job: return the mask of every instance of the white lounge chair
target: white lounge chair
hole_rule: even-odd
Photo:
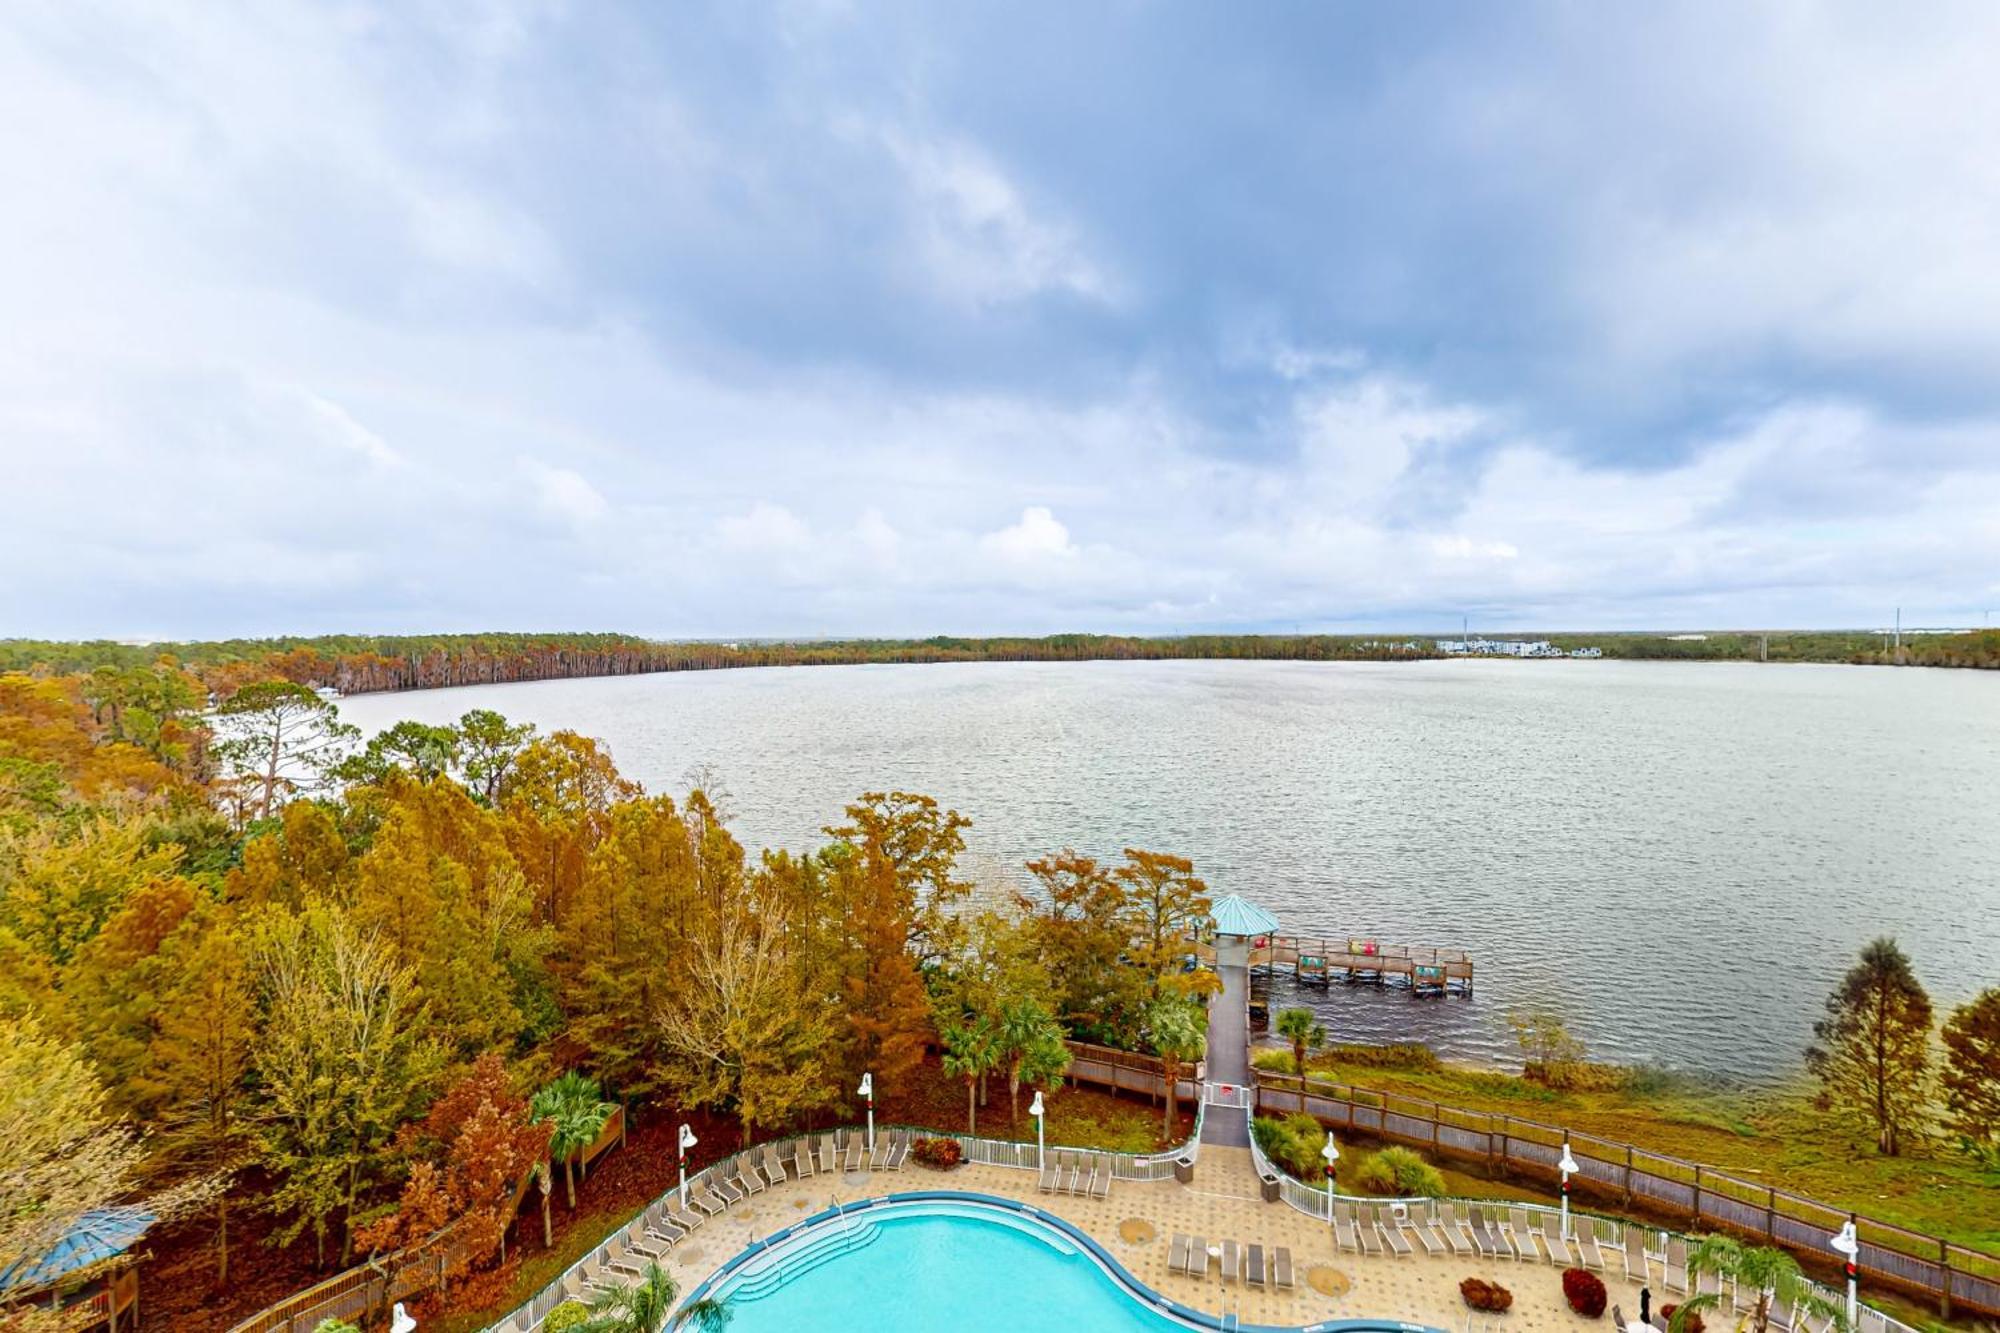
[[[1235,1282],[1241,1277],[1241,1258],[1237,1242],[1232,1239],[1226,1239],[1222,1242],[1221,1271],[1221,1280],[1225,1285]]]
[[[1663,1265],[1664,1271],[1663,1285],[1670,1291],[1683,1296],[1688,1295],[1690,1290],[1687,1266],[1688,1252],[1686,1240],[1678,1235],[1668,1239]]]
[[[1377,1204],[1375,1210],[1375,1223],[1388,1248],[1399,1257],[1407,1257],[1412,1254],[1412,1247],[1402,1233],[1402,1229],[1394,1214],[1393,1205]]]
[[[1294,1287],[1293,1260],[1289,1247],[1275,1247],[1273,1252],[1274,1284],[1278,1289],[1289,1290]]]
[[[1458,1216],[1455,1205],[1443,1202],[1440,1207],[1440,1217],[1437,1227],[1456,1257],[1470,1256],[1478,1253],[1478,1248],[1468,1224]]]
[[[890,1171],[902,1171],[911,1147],[911,1134],[907,1131],[896,1131],[893,1136],[893,1141],[886,1165]]]
[[[1625,1278],[1643,1287],[1649,1282],[1649,1270],[1644,1247],[1644,1231],[1639,1225],[1627,1222],[1623,1225],[1624,1241],[1622,1252]]]
[[[1337,1245],[1340,1250],[1356,1253],[1360,1252],[1360,1244],[1351,1204],[1336,1201],[1334,1205],[1334,1221]]]
[[[1247,1285],[1262,1288],[1268,1287],[1269,1283],[1265,1251],[1260,1243],[1252,1243],[1248,1245],[1246,1258],[1245,1281]]]
[[[1445,1253],[1447,1246],[1436,1224],[1435,1204],[1424,1205],[1424,1214],[1420,1218],[1415,1205],[1406,1212],[1403,1224],[1406,1230],[1415,1236],[1424,1249],[1427,1256],[1436,1257]]]

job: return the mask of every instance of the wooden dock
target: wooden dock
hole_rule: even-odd
[[[1357,936],[1322,938],[1276,934],[1253,941],[1249,960],[1252,971],[1261,969],[1273,974],[1289,972],[1302,984],[1330,985],[1333,981],[1407,987],[1413,995],[1472,995],[1475,967],[1467,950],[1386,943],[1373,937]],[[1203,958],[1213,962],[1213,950],[1203,950]]]

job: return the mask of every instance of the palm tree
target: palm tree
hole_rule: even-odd
[[[1307,1050],[1322,1047],[1327,1039],[1327,1029],[1318,1022],[1310,1008],[1296,1007],[1283,1010],[1276,1016],[1275,1031],[1292,1045],[1294,1073],[1303,1077],[1306,1071],[1305,1063]]]
[[[550,1120],[553,1126],[549,1149],[553,1157],[563,1163],[568,1204],[573,1211],[576,1207],[573,1157],[595,1141],[616,1108],[614,1104],[601,1099],[598,1082],[576,1071],[569,1071],[538,1091],[530,1102],[531,1124]]]
[[[1692,1278],[1708,1273],[1730,1278],[1740,1292],[1746,1288],[1755,1293],[1756,1304],[1749,1325],[1751,1333],[1767,1333],[1773,1300],[1786,1310],[1799,1306],[1810,1316],[1833,1319],[1842,1329],[1846,1326],[1845,1309],[1818,1294],[1789,1253],[1773,1248],[1744,1245],[1730,1237],[1715,1235],[1700,1238],[1688,1257],[1688,1271]],[[1693,1296],[1679,1305],[1670,1323],[1669,1333],[1682,1333],[1688,1315],[1720,1306],[1720,1297],[1713,1293]]]
[[[720,1333],[732,1314],[726,1302],[711,1298],[693,1302],[675,1312],[674,1304],[679,1294],[676,1282],[657,1262],[650,1262],[633,1286],[616,1286],[600,1290],[590,1303],[591,1316],[581,1327],[581,1333],[659,1333],[687,1325],[706,1333]]]
[[[1042,1005],[1033,1001],[1021,1001],[1007,1006],[1001,1013],[996,1038],[1000,1055],[1007,1068],[1010,1099],[1009,1128],[1014,1128],[1018,1121],[1018,1092],[1023,1082],[1037,1082],[1052,1078],[1059,1084],[1059,1074],[1068,1066],[1070,1056],[1058,1024]]]
[[[991,1025],[982,1018],[948,1026],[941,1035],[945,1046],[943,1067],[946,1074],[962,1077],[966,1083],[968,1095],[968,1135],[976,1134],[977,1091],[979,1078],[998,1064],[999,1052]]]
[[[1176,1086],[1182,1065],[1199,1060],[1205,1052],[1205,1017],[1195,1004],[1185,999],[1161,999],[1148,1010],[1146,1024],[1153,1047],[1162,1060],[1166,1086],[1163,1139],[1172,1140],[1176,1115]]]

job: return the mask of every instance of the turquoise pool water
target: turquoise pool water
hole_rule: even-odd
[[[1034,1222],[945,1205],[910,1211],[882,1208],[876,1217],[855,1216],[844,1233],[837,1223],[816,1228],[810,1239],[730,1275],[718,1288],[732,1306],[729,1333],[785,1333],[821,1329],[853,1333],[1025,1333],[1056,1328],[1068,1333],[1183,1333],[1189,1326],[1141,1304],[1079,1246]]]

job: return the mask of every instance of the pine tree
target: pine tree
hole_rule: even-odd
[[[1819,1079],[1828,1105],[1865,1117],[1875,1128],[1879,1152],[1898,1155],[1904,1137],[1921,1127],[1925,1109],[1932,1011],[1930,1001],[1894,940],[1884,937],[1871,942],[1825,1003],[1826,1017],[1814,1025],[1818,1043],[1807,1051],[1808,1066]]]
[[[1942,1032],[1948,1058],[1942,1080],[1948,1124],[1971,1155],[1990,1166],[2000,1167],[2000,987],[1989,988],[1954,1011]]]

